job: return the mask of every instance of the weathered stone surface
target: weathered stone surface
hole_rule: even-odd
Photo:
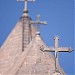
[[[37,35],[34,40],[33,43],[33,44],[29,52],[26,57],[26,59],[25,59],[23,64],[21,66],[17,73],[17,75],[31,75],[29,74],[34,75],[50,75],[48,74],[53,75],[55,68],[55,62],[54,58],[51,53],[45,52],[45,53],[40,50],[40,46],[42,45],[46,46],[45,45],[40,36],[38,35]],[[61,69],[60,73],[61,71],[62,75],[65,75],[64,72],[63,73]]]
[[[22,24],[23,26],[22,20],[20,20],[12,31],[7,38],[5,42],[1,48],[0,55],[0,73],[4,73],[7,72],[8,69],[13,69],[10,67],[14,66],[14,64],[17,60],[19,55],[20,56],[22,53]],[[32,26],[32,37],[34,37],[35,33],[34,34],[35,30],[35,26],[34,28],[32,24],[31,28]]]
[[[45,46],[44,42],[42,41],[39,35],[37,35],[32,41],[26,49],[18,58],[18,59],[14,64],[14,66],[5,73],[2,75],[53,75],[55,68],[54,58],[51,53],[45,52],[47,53],[45,53],[40,50],[40,46],[41,44]],[[65,75],[63,71],[61,70],[62,75]]]
[[[1,48],[0,57],[0,74],[3,75],[53,75],[55,70],[55,60],[51,53],[47,52],[43,52],[40,50],[40,46],[43,45],[46,47],[45,43],[43,41],[40,36],[41,35],[35,35],[35,31],[36,31],[34,26],[32,24],[32,34],[31,32],[32,36],[32,40],[31,41],[24,50],[22,53],[22,38],[23,40],[22,35],[23,35],[22,32],[22,20],[20,20],[17,24],[16,26],[10,34]],[[65,75],[64,71],[63,71],[59,65],[59,62],[58,64],[59,70],[62,75]]]
[[[12,67],[15,62],[16,62],[18,55],[20,55],[22,52],[22,41],[21,43],[22,39],[22,34],[21,36],[22,32],[22,22],[18,22],[15,28],[14,30],[13,28],[13,30],[10,34],[1,48],[2,50],[0,54],[0,71],[1,73],[6,72],[10,67],[11,69],[11,65]]]

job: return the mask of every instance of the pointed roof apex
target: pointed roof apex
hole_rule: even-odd
[[[19,1],[24,2],[24,5],[23,16],[28,17],[28,13],[27,2],[31,2],[30,1],[34,2],[36,0],[16,0]]]

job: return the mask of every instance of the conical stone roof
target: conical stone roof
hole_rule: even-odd
[[[55,62],[54,58],[51,53],[45,52],[45,53],[40,50],[40,46],[42,45],[46,46],[45,45],[40,36],[38,35],[36,35],[29,45],[27,47],[23,53],[20,53],[20,54],[16,59],[14,58],[16,60],[14,62],[10,62],[14,65],[10,67],[12,68],[8,67],[8,64],[7,66],[6,69],[7,67],[6,71],[4,70],[2,70],[2,75],[53,75],[55,68]],[[62,71],[60,67],[60,73],[61,71],[62,75],[65,75],[63,71],[63,69]],[[13,55],[15,56],[17,54]]]
[[[22,30],[23,32],[22,26],[23,28],[22,24],[23,25],[22,21],[22,17],[20,20],[16,25],[9,35],[4,43],[1,48],[0,55],[0,73],[6,72],[8,69],[12,67],[16,60],[17,60],[18,56],[20,56],[22,52],[22,39],[23,35],[22,37],[23,33]],[[32,30],[32,39],[34,37],[35,33],[35,26],[34,28],[32,24],[31,26]]]
[[[0,74],[3,75],[53,75],[55,70],[55,60],[51,53],[47,52],[43,52],[40,50],[40,46],[42,46],[42,44],[45,48],[46,46],[39,34],[35,35],[35,31],[36,33],[35,27],[31,24],[30,23],[31,20],[27,13],[28,12],[24,12],[23,16],[22,17],[15,27],[9,35],[5,42],[1,48],[0,57]],[[61,74],[64,75],[65,75],[64,71],[63,71],[59,65],[59,64],[58,62],[58,67]],[[28,41],[29,38],[29,42],[25,48],[24,45],[25,47],[25,42]],[[24,28],[26,28],[28,29],[28,30],[26,33],[25,29]],[[31,27],[31,30],[29,30],[28,28],[29,27]],[[25,31],[25,33],[24,35],[23,30]],[[24,24],[25,27],[23,28],[23,26]],[[30,31],[30,35],[28,34]],[[28,37],[27,39],[27,35],[29,35]],[[26,36],[26,40],[25,38]],[[31,41],[30,39],[31,37]],[[29,26],[27,27],[26,26]]]
[[[43,41],[40,36],[41,35],[36,35],[34,39],[33,40],[31,45],[32,45],[30,49],[23,62],[19,69],[18,71],[17,69],[16,75],[53,75],[54,74],[55,66],[55,62],[54,58],[52,54],[47,52],[43,52],[40,50],[40,46],[43,45],[45,46],[43,47],[46,47],[45,43]],[[65,74],[61,68],[59,68],[59,70],[61,74],[61,75],[65,75]],[[58,66],[60,67],[59,64]],[[59,75],[58,73],[57,75]]]

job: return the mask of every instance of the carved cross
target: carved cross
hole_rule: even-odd
[[[40,24],[42,24],[46,25],[48,23],[45,21],[40,21],[40,15],[37,15],[37,20],[35,21],[31,21],[31,24],[35,24],[36,26],[37,32],[39,32],[40,26]]]
[[[72,52],[73,51],[72,48],[64,47],[59,47],[58,44],[59,37],[58,36],[54,37],[55,44],[54,47],[48,47],[44,48],[43,44],[41,48],[40,46],[40,50],[44,52],[55,52],[55,71],[58,72],[59,72],[58,67],[58,52]]]
[[[33,1],[34,2],[36,0],[16,0],[19,1],[24,2],[24,11],[27,11],[27,2]]]

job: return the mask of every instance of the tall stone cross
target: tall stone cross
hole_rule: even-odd
[[[40,26],[40,24],[42,24],[46,25],[48,23],[45,21],[40,21],[40,15],[37,15],[37,20],[35,21],[31,21],[31,24],[35,24],[36,26],[36,30],[38,35],[39,34]]]
[[[27,2],[30,1],[28,2],[33,1],[34,2],[36,0],[16,0],[19,1],[24,2],[24,12],[27,12],[28,11],[27,6]]]
[[[58,62],[59,64],[58,59],[58,52],[70,52],[74,51],[70,48],[66,47],[59,47],[58,44],[59,37],[57,36],[55,37],[54,38],[55,43],[54,47],[48,47],[44,48],[43,44],[40,48],[41,51],[46,52],[55,52],[55,72],[59,72],[58,67]]]

